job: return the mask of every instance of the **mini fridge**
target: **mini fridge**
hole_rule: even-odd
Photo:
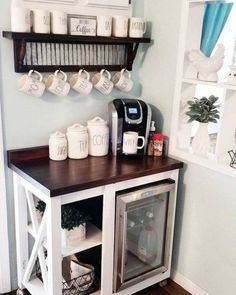
[[[117,194],[116,205],[115,245],[113,292],[117,292],[136,284],[155,275],[168,271],[170,255],[171,238],[174,209],[174,204],[175,182],[169,179],[168,180],[136,188],[132,190],[124,191]]]

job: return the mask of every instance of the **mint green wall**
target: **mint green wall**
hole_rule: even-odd
[[[0,63],[1,83],[0,94],[2,106],[5,150],[28,147],[33,146],[46,145],[50,134],[58,129],[65,132],[67,127],[76,122],[84,123],[95,116],[100,116],[107,119],[107,108],[108,102],[115,98],[124,96],[121,92],[114,90],[110,96],[105,97],[94,90],[89,97],[80,97],[71,91],[68,97],[60,98],[47,93],[41,98],[33,98],[19,92],[16,86],[16,82],[20,75],[14,72],[13,55],[13,45],[12,41],[0,37]],[[12,289],[16,288],[16,263],[14,221],[14,211],[12,181],[12,173],[6,166],[7,182],[7,198],[9,229],[10,251],[12,283]],[[10,1],[1,1],[1,7],[0,30],[10,30]],[[134,69],[133,76],[135,86],[131,93],[125,94],[125,97],[139,97],[140,93],[140,89],[138,72]],[[137,60],[135,68],[139,68]],[[142,47],[139,52],[142,54]]]
[[[205,291],[210,295],[236,295],[236,192],[236,181],[232,178],[197,165],[186,163],[185,168],[181,173],[177,207],[176,225],[173,262],[173,268]],[[159,108],[164,117],[164,130],[166,134],[170,134],[171,115],[172,109],[177,58],[177,43],[179,31],[181,7],[181,0],[167,0],[163,1],[149,0],[145,2],[146,17],[153,22],[152,36],[155,44],[149,49],[140,72],[142,88],[142,96],[148,98],[149,102]],[[197,291],[194,295],[201,295]]]

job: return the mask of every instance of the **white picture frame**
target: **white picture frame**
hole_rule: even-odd
[[[87,5],[90,6],[98,7],[115,8],[124,9],[128,9],[131,3],[131,1],[129,0],[87,0]]]
[[[97,20],[96,16],[78,15],[68,14],[68,21],[69,33],[70,35],[89,36],[96,36],[96,26]]]

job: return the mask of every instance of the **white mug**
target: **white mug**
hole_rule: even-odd
[[[112,35],[116,37],[127,37],[128,33],[128,18],[127,16],[119,15],[115,15],[117,16],[113,16],[112,31]]]
[[[72,88],[76,91],[80,93],[85,95],[89,95],[93,87],[93,85],[90,81],[90,74],[86,71],[83,69],[78,72],[78,73],[73,75],[70,80],[70,84],[71,88]],[[83,77],[83,75],[84,73],[85,77]]]
[[[52,11],[51,14],[51,32],[54,34],[67,34],[68,30],[67,29],[67,13],[60,11]]]
[[[11,30],[14,32],[30,32],[31,30],[31,14],[30,9],[16,6],[11,8]]]
[[[95,88],[103,94],[106,95],[110,94],[112,90],[114,85],[112,81],[111,80],[111,76],[110,72],[104,69],[100,71],[100,73],[95,74],[93,78],[92,77],[92,82]]]
[[[97,36],[99,36],[110,37],[112,32],[112,17],[110,16],[97,16]]]
[[[43,80],[43,76],[38,72],[33,70],[30,70],[28,74],[23,75],[18,81],[17,84],[19,91],[21,91],[30,95],[32,95],[37,97],[41,97],[43,94],[45,90],[45,84],[41,81]],[[37,75],[37,79],[36,77]]]
[[[45,83],[46,85],[46,89],[52,93],[58,96],[67,96],[70,90],[70,85],[67,81],[67,76],[63,71],[57,70],[54,74],[50,75],[47,79]],[[63,75],[63,78],[58,77],[59,74]]]
[[[146,32],[146,19],[141,17],[132,17],[131,19],[130,17],[129,28],[129,37],[136,38],[142,38],[144,33]]]
[[[115,87],[122,91],[127,92],[128,92],[133,88],[133,84],[134,84],[132,80],[131,79],[131,74],[127,69],[123,69],[119,72],[118,72],[113,76],[112,81],[113,82]]]
[[[50,32],[50,12],[45,10],[42,10],[37,9],[33,10],[33,32],[38,33],[45,33],[49,34]]]
[[[142,136],[138,136],[138,132],[128,131],[123,133],[123,153],[126,154],[136,154],[138,150],[143,148],[145,144],[145,138]],[[138,139],[142,139],[143,142],[141,146],[138,146]]]

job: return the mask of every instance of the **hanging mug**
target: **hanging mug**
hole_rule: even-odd
[[[103,94],[106,95],[110,94],[112,90],[114,85],[112,81],[111,80],[111,76],[110,72],[104,69],[100,71],[100,73],[95,74],[93,78],[92,77],[92,82],[95,88]]]
[[[78,72],[78,73],[73,75],[70,80],[70,86],[76,91],[84,95],[89,95],[93,87],[93,85],[90,81],[90,74],[86,71],[83,69]]]
[[[30,70],[29,73],[24,75],[18,80],[17,84],[19,91],[38,97],[41,97],[43,94],[45,90],[45,84],[41,81],[43,80],[43,76],[38,72],[34,70]]]
[[[132,80],[131,79],[131,74],[127,69],[123,69],[119,72],[118,72],[113,76],[112,81],[113,82],[115,87],[124,92],[128,92],[133,88],[133,84],[134,84]]]
[[[45,85],[46,83],[46,89],[52,93],[58,96],[67,96],[70,90],[70,85],[67,81],[67,74],[60,70],[56,70],[54,74],[50,75],[47,79]],[[63,77],[64,78],[60,78],[59,75],[60,73]]]

